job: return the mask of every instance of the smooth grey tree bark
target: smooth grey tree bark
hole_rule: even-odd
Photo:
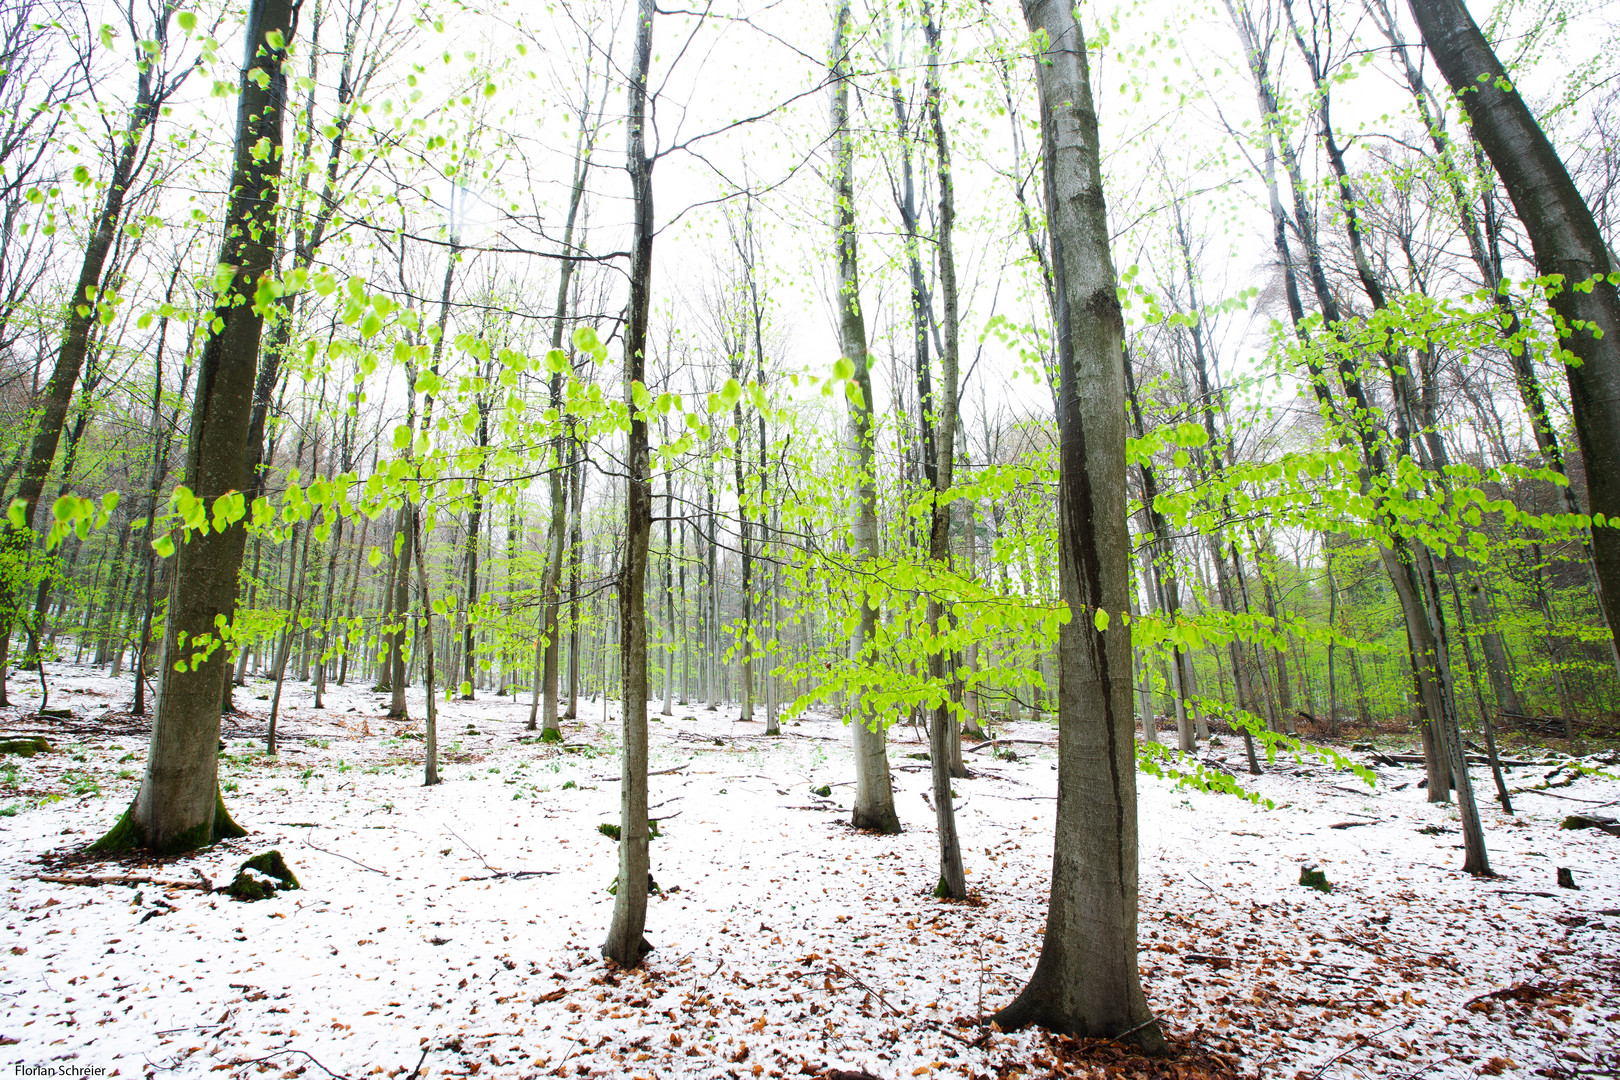
[[[417,575],[421,618],[418,636],[418,646],[422,651],[425,698],[424,759],[424,786],[434,786],[440,783],[437,755],[438,745],[434,647],[431,597],[425,559],[425,553],[419,511],[409,515]]]
[[[943,313],[939,394],[933,388],[926,337],[921,337],[916,369],[924,476],[931,489],[928,559],[939,571],[948,571],[951,563],[950,536],[952,508],[945,496],[952,486],[959,413],[959,303],[953,240],[955,217],[954,186],[948,140],[943,119],[942,91],[939,78],[940,32],[926,0],[920,9],[927,48],[926,111],[935,144],[939,198],[936,228],[936,254]],[[952,786],[953,757],[960,758],[960,731],[953,715],[948,691],[932,710],[928,727],[932,786],[941,873],[934,896],[966,899],[965,869],[956,824]],[[928,657],[928,673],[936,687],[945,685],[949,654],[942,647]],[[927,619],[937,633],[946,630],[951,615],[936,594],[928,602]],[[909,194],[910,154],[905,158]],[[914,280],[921,281],[913,255]],[[914,303],[921,299],[914,285]]]
[[[1034,1023],[1077,1036],[1119,1039],[1156,1053],[1165,1050],[1165,1040],[1142,992],[1137,963],[1137,812],[1130,630],[1122,616],[1129,610],[1125,403],[1122,360],[1123,323],[1112,262],[1085,42],[1073,8],[1061,0],[1024,0],[1024,18],[1037,42],[1036,66],[1056,303],[1054,311],[1059,374],[1059,469],[1058,545],[1060,593],[1071,615],[1060,631],[1058,649],[1059,780],[1052,882],[1042,951],[1028,986],[993,1018],[1005,1030]],[[1098,629],[1098,611],[1109,613],[1106,629]]]
[[[212,510],[218,498],[248,489],[247,448],[251,403],[264,315],[254,301],[259,284],[272,270],[277,239],[277,187],[280,180],[286,49],[293,36],[296,8],[292,0],[252,0],[247,17],[234,157],[219,266],[232,270],[229,286],[222,290],[199,365],[186,467],[186,486]],[[233,610],[247,529],[239,522],[190,536],[178,545],[165,627],[160,687],[145,776],[131,808],[94,847],[102,852],[142,848],[163,852],[189,851],[223,837],[245,835],[225,811],[217,776],[221,692],[229,672],[229,651],[218,638],[215,620]]]
[[[854,369],[847,399],[847,439],[856,467],[854,546],[857,565],[875,561],[880,555],[877,523],[870,365],[864,316],[860,302],[854,184],[854,142],[849,123],[849,62],[845,36],[851,18],[849,0],[841,0],[836,13],[829,63],[833,79],[832,114],[835,157],[833,172],[834,224],[837,270],[839,347]],[[851,822],[857,828],[891,835],[902,831],[895,808],[883,717],[868,714],[862,694],[851,693],[847,715],[852,731],[857,787]],[[863,589],[858,624],[850,643],[850,657],[857,667],[869,662],[868,650],[875,637],[878,612],[868,593]]]
[[[626,535],[619,590],[622,705],[621,806],[618,883],[612,921],[601,953],[623,968],[635,968],[650,948],[644,937],[650,876],[648,808],[648,679],[645,583],[650,544],[652,499],[647,421],[635,402],[637,384],[644,384],[654,234],[652,176],[655,156],[647,151],[648,82],[655,6],[652,0],[639,0],[628,106],[628,168],[633,193],[634,225],[629,303],[624,338],[624,395],[630,414],[626,453]]]

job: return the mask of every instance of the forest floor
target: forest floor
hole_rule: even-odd
[[[1376,790],[1347,773],[1286,761],[1245,783],[1276,810],[1140,775],[1142,972],[1149,999],[1185,1056],[1152,1069],[1120,1060],[1120,1049],[1025,1032],[982,1035],[967,1022],[1011,1000],[1038,954],[1051,854],[1056,774],[1051,725],[1003,724],[999,750],[969,753],[973,777],[955,782],[973,903],[934,901],[937,866],[923,746],[909,727],[890,733],[902,836],[860,835],[847,825],[852,760],[841,722],[809,715],[772,740],[727,710],[680,706],[652,726],[652,797],[664,834],[654,842],[648,937],[655,947],[641,971],[615,974],[597,953],[611,913],[616,844],[596,827],[619,820],[615,723],[585,702],[565,748],[529,741],[526,702],[486,698],[441,706],[442,786],[421,787],[421,724],[385,721],[386,699],[363,688],[333,688],[319,713],[304,683],[286,687],[280,756],[260,754],[270,684],[249,680],[221,765],[228,806],[250,835],[178,861],[73,864],[71,857],[113,824],[136,792],[148,729],[126,713],[131,687],[84,668],[52,665],[52,706],[72,709],[71,721],[35,717],[26,680],[16,677],[0,734],[46,733],[54,753],[0,759],[0,876],[9,941],[0,948],[0,1065],[108,1070],[101,1075],[438,1076],[782,1077],[865,1069],[874,1077],[1108,1075],[1424,1080],[1482,1075],[1615,1076],[1620,1064],[1620,836],[1559,828],[1568,813],[1614,814],[1620,782],[1575,774],[1551,751],[1516,749],[1511,786],[1525,789],[1509,819],[1492,800],[1489,773],[1474,771],[1496,878],[1464,876],[1456,809],[1425,802],[1421,767],[1380,765]],[[50,884],[42,876],[87,875],[225,884],[245,858],[273,847],[287,857],[303,888],[249,904],[189,887]],[[1334,886],[1326,895],[1298,884],[1302,865],[1320,866]],[[1579,892],[1557,887],[1556,868],[1570,867]],[[1240,761],[1235,739],[1210,751]]]

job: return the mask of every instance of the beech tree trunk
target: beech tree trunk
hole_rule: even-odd
[[[655,8],[652,0],[639,0],[628,112],[628,165],[634,202],[634,238],[630,276],[631,292],[624,337],[624,397],[631,414],[626,449],[626,536],[619,591],[622,704],[621,810],[618,881],[612,922],[601,953],[625,969],[637,967],[650,947],[644,937],[649,887],[651,882],[648,820],[648,680],[645,582],[650,543],[652,500],[647,422],[635,403],[637,384],[645,385],[645,353],[650,302],[654,228],[651,178],[654,160],[647,147],[647,85]]]
[[[925,335],[919,335],[917,378],[924,475],[932,490],[928,553],[930,562],[942,573],[950,570],[951,505],[944,497],[952,485],[958,418],[959,348],[957,279],[952,243],[955,216],[954,195],[939,76],[940,34],[927,1],[920,8],[927,47],[927,111],[936,150],[939,192],[936,247],[943,311],[940,393],[934,394]],[[957,736],[955,757],[960,757],[959,729],[952,715],[949,690],[930,711],[929,736],[932,789],[939,845],[940,873],[934,896],[965,900],[968,893],[955,816],[951,777],[967,773],[953,769],[953,735]],[[946,684],[949,651],[940,647],[928,657],[928,675],[938,689]],[[936,598],[928,600],[929,625],[943,635],[948,628],[950,613]],[[913,243],[914,302],[920,301],[921,274]],[[911,186],[909,153],[906,158],[908,205]]]
[[[253,301],[260,281],[271,272],[277,236],[276,189],[282,167],[280,150],[286,82],[282,69],[296,11],[292,0],[252,0],[246,22],[246,53],[241,74],[235,151],[220,264],[234,272],[215,309],[213,327],[201,355],[187,459],[186,485],[212,510],[217,499],[249,488],[246,450],[263,315]],[[216,777],[221,695],[229,670],[229,652],[216,636],[215,618],[232,612],[247,531],[239,522],[178,543],[165,625],[161,680],[146,772],[133,804],[116,826],[94,846],[103,852],[141,848],[164,852],[189,851],[223,837],[244,834],[226,812]]]
[[[404,720],[409,718],[406,696],[408,673],[404,650],[407,634],[407,614],[409,603],[409,572],[413,552],[414,532],[412,507],[408,499],[396,514],[396,542],[399,548],[394,567],[390,616],[394,628],[389,637],[387,667],[391,697],[388,715],[389,719]]]
[[[847,440],[856,464],[854,555],[859,565],[879,558],[871,384],[865,322],[860,302],[854,184],[854,143],[849,120],[848,60],[845,35],[851,18],[848,0],[840,0],[829,58],[833,82],[832,115],[836,159],[833,170],[834,224],[837,265],[839,346],[843,357],[854,366],[847,388]],[[862,694],[851,693],[846,716],[852,730],[857,786],[851,822],[856,828],[887,834],[899,833],[902,829],[895,811],[883,716],[869,714]],[[867,652],[875,637],[878,612],[868,593],[862,589],[858,624],[850,645],[851,661],[857,668],[872,661]]]
[[[1164,1038],[1142,992],[1137,965],[1137,833],[1130,632],[1123,616],[1129,609],[1125,405],[1122,362],[1123,321],[1116,294],[1085,43],[1073,8],[1059,0],[1024,0],[1024,14],[1031,33],[1044,34],[1045,49],[1036,59],[1053,269],[1059,376],[1059,581],[1070,616],[1060,629],[1058,649],[1059,784],[1052,883],[1042,950],[1030,982],[1018,998],[993,1018],[1005,1030],[1035,1023],[1076,1036],[1121,1039],[1154,1053],[1165,1050]],[[1108,613],[1106,629],[1098,629],[1098,611]]]

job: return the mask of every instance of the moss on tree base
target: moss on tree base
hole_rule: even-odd
[[[91,854],[116,855],[138,850],[144,850],[163,855],[179,854],[207,847],[222,839],[236,838],[248,835],[246,830],[236,823],[227,810],[221,792],[216,788],[216,805],[212,824],[200,824],[173,837],[163,845],[149,844],[135,819],[133,803],[111,829],[87,849]]]

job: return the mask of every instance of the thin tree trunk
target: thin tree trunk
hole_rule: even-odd
[[[399,546],[395,562],[389,623],[394,627],[389,644],[388,675],[391,697],[388,715],[389,719],[404,720],[409,717],[406,699],[408,672],[405,654],[409,600],[409,571],[412,561],[415,536],[413,507],[407,499],[396,514],[396,542]]]
[[[571,529],[569,537],[569,675],[568,704],[563,716],[569,719],[577,719],[577,705],[580,688],[581,665],[580,660],[580,611],[579,590],[580,560],[583,547],[582,518],[585,461],[576,438],[570,437],[572,496],[570,500],[571,518]]]
[[[665,716],[672,716],[675,693],[675,664],[678,653],[675,624],[673,582],[673,563],[674,471],[672,467],[665,470],[666,493],[664,529],[664,572],[663,593],[665,620],[668,642],[664,666],[665,683],[664,688],[664,702],[660,713]],[[662,436],[667,440],[667,425]]]
[[[424,774],[424,786],[434,786],[440,783],[437,758],[438,742],[432,611],[432,604],[418,512],[408,511],[408,526],[412,535],[418,584],[421,623],[417,637],[417,648],[421,650],[425,690]]]
[[[645,384],[647,329],[650,303],[654,231],[652,181],[653,158],[647,149],[647,83],[652,47],[654,0],[639,0],[628,109],[628,167],[634,200],[634,236],[630,274],[631,291],[624,337],[624,396],[630,415],[626,452],[625,545],[619,592],[621,632],[622,736],[619,869],[613,919],[601,952],[623,968],[636,968],[649,947],[644,937],[649,886],[651,882],[648,820],[648,680],[645,584],[651,529],[650,459],[646,418],[636,407],[634,391]]]
[[[275,661],[274,675],[275,683],[267,727],[266,752],[273,755],[278,752],[277,742],[279,707],[283,690],[285,671],[292,643],[301,614],[306,581],[306,574],[298,572],[307,566],[310,530],[301,523],[296,523],[290,545],[292,550],[297,551],[299,530],[304,532],[302,556],[295,560],[289,558],[289,592],[293,591],[296,575],[296,588],[288,622],[283,630]]]

